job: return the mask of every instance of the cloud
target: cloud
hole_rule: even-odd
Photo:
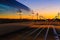
[[[15,0],[0,0],[0,4],[6,5],[11,7],[16,8],[19,10],[23,9],[22,12],[23,10],[30,11],[30,8],[26,6],[21,3],[20,3]]]

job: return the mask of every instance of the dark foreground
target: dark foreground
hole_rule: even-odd
[[[13,23],[9,24],[0,24],[0,40],[60,40],[60,29],[58,29],[54,28],[58,26],[50,25],[42,25],[44,26],[40,25],[32,25],[33,23],[30,25],[30,23],[25,23],[24,26],[22,22],[21,24],[19,23]],[[37,28],[33,28],[36,27],[37,26]],[[28,27],[31,26],[33,27]],[[50,26],[51,26],[51,27],[50,28]]]
[[[22,29],[8,34],[4,35],[0,37],[0,40],[58,40],[57,37],[58,36],[59,38],[59,35],[55,35],[53,31],[54,30],[50,28],[47,34],[47,28],[43,29],[44,28],[35,29],[37,28],[27,28],[29,27]],[[60,38],[58,39],[60,40]],[[58,32],[58,31],[57,30],[57,32]],[[56,37],[55,38],[55,36],[56,36]]]

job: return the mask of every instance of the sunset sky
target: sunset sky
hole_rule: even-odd
[[[58,14],[56,13],[60,12],[60,0],[15,0],[27,6],[32,10],[33,10],[35,14],[34,15],[34,19],[36,19],[36,13],[38,12],[40,17],[41,16],[42,16],[46,18],[53,18]],[[4,14],[0,14],[0,19],[1,17],[4,18],[19,18],[19,15],[15,13],[16,14],[9,12],[6,16],[6,12],[5,14],[3,13]],[[22,17],[25,18],[30,18],[31,19],[32,18],[32,14],[30,14],[24,13],[26,14],[23,13]],[[16,10],[15,9],[15,11],[16,11]],[[10,13],[10,14],[9,15],[9,13]]]

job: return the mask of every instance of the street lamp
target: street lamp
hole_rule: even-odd
[[[32,10],[32,21],[34,17],[34,12]]]
[[[21,10],[17,11],[17,12],[20,17],[21,20],[22,18],[22,13],[21,15],[22,11]]]
[[[37,16],[37,21],[38,19],[38,13],[36,14]]]
[[[60,14],[60,13],[58,13],[58,18]]]

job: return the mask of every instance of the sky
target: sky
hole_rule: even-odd
[[[58,12],[60,12],[60,0],[15,0],[27,6],[32,10],[33,10],[35,14],[34,15],[34,19],[38,18],[36,16],[37,11],[39,14],[39,16],[42,16],[49,19],[54,18],[56,15],[57,17]],[[29,14],[25,14],[23,13],[22,17],[25,18],[32,18],[32,14],[31,13]],[[11,14],[8,14],[8,19],[9,18],[19,18],[19,16],[15,14],[12,13],[11,16],[13,17],[10,17],[9,15]],[[3,16],[4,19],[4,16],[4,15],[0,14],[1,15],[0,18]],[[7,17],[7,15],[5,15],[5,17]],[[13,15],[14,15],[15,16],[13,16]]]
[[[47,18],[53,18],[58,14],[56,13],[60,12],[60,0],[17,0],[17,1],[22,3],[26,5],[32,9],[33,10],[35,11],[33,12],[37,12],[42,16],[43,16]]]
[[[12,19],[13,18],[15,19],[21,16],[17,13],[23,12],[21,13],[25,13],[24,14],[29,12],[30,10],[30,8],[21,3],[20,3],[15,0],[0,0],[0,18],[7,18]]]

